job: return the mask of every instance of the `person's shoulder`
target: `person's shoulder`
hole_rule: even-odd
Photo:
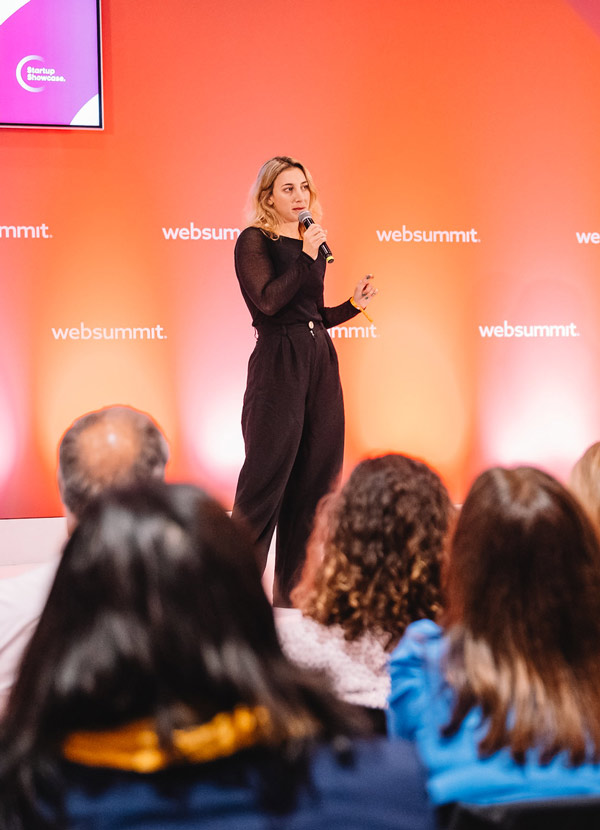
[[[306,666],[314,668],[322,667],[329,668],[332,656],[332,649],[335,654],[343,648],[337,628],[327,627],[304,615],[298,609],[275,609],[275,615],[276,629],[280,643],[287,657]]]
[[[405,631],[404,639],[408,640],[412,640],[420,642],[432,642],[439,641],[443,635],[443,630],[437,623],[430,619],[420,619],[408,625]]]
[[[239,265],[247,261],[251,261],[255,257],[271,257],[271,250],[274,243],[259,227],[249,226],[241,231],[235,243],[234,253],[236,264]]]
[[[423,618],[413,622],[408,625],[406,631],[428,639],[432,639],[440,637],[442,634],[442,629],[440,625],[432,620],[427,618]]]
[[[132,775],[119,771],[65,764],[67,810],[73,827],[106,828],[133,826],[157,830],[192,828],[200,826],[217,830],[270,826],[274,815],[259,808],[255,790],[245,782],[258,779],[257,770],[272,775],[272,756],[256,756],[239,753],[216,766],[197,764],[164,770],[148,775]],[[380,739],[354,741],[340,737],[332,744],[321,744],[310,753],[308,786],[300,786],[297,803],[291,812],[282,816],[281,825],[299,830],[328,830],[333,826],[353,830],[376,826],[381,830],[433,830],[431,810],[426,798],[424,775],[413,748],[405,742]]]
[[[329,639],[327,627],[304,615],[301,610],[294,608],[284,608],[286,609],[274,608],[274,615],[277,629],[282,632],[283,636],[287,632],[295,633],[300,632],[305,635],[315,638]]]
[[[431,620],[421,620],[410,625],[391,656],[389,663],[389,670],[391,681],[391,689],[387,713],[388,733],[410,739],[414,739],[415,733],[423,724],[428,709],[433,687],[438,688],[443,679],[442,666],[442,653],[445,643],[442,630]]]
[[[416,829],[434,827],[426,794],[424,772],[415,747],[408,741],[401,739],[370,738],[349,742],[347,753],[322,748],[313,766],[313,778],[321,787],[323,799],[323,808],[326,813],[327,789],[332,786],[336,791],[343,792],[346,808],[353,811],[356,827],[368,826],[367,816],[363,814],[361,823],[361,811],[367,803],[372,811],[375,804],[381,827]]]
[[[422,781],[422,768],[417,751],[413,743],[401,738],[371,737],[353,740],[352,745],[353,757],[355,769],[363,767],[372,770],[374,777],[379,778],[387,773],[397,776],[400,772],[411,777],[416,781]]]
[[[272,240],[261,228],[254,226],[248,226],[241,231],[237,238],[236,245],[247,243],[258,244],[266,244]]]
[[[439,649],[443,639],[443,629],[430,619],[423,619],[412,623],[407,627],[402,638],[392,653],[391,660],[393,662],[422,657]]]
[[[239,234],[238,238],[247,237],[260,236],[265,237],[265,235],[261,229],[255,226],[247,226]]]
[[[364,775],[372,777],[373,783],[380,781],[382,776],[390,774],[395,777],[401,772],[414,776],[416,780],[422,781],[422,767],[415,747],[410,741],[399,738],[377,737],[351,739],[347,738],[338,739],[331,745],[321,746],[315,755],[314,763],[322,777],[317,780],[325,780],[332,770],[338,775],[358,778],[365,782]],[[342,746],[341,741],[346,741],[348,746]]]

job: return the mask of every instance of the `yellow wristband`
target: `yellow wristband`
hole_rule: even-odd
[[[363,313],[369,322],[373,322],[372,318],[368,315],[366,311],[361,306],[357,304],[352,295],[349,299],[352,306],[356,309]]]

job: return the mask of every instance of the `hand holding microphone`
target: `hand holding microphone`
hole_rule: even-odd
[[[298,215],[299,222],[302,223],[307,230],[313,226],[315,230],[311,232],[311,236],[315,236],[317,242],[321,239],[318,249],[318,251],[325,259],[327,263],[331,263],[335,260],[331,251],[324,240],[325,234],[322,228],[315,224],[310,211],[308,210],[303,210]],[[304,238],[310,243],[313,240]]]
[[[303,224],[306,230],[303,249],[314,260],[319,252],[329,264],[335,260],[332,253],[325,241],[325,232],[320,226],[316,225],[309,210],[302,210],[298,215],[299,222]],[[373,275],[369,274],[358,282],[349,302],[372,323],[372,319],[364,310],[379,290],[372,285]],[[315,256],[311,253],[315,249]]]

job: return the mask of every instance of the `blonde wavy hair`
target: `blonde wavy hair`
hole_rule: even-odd
[[[596,526],[600,531],[600,442],[596,442],[590,446],[576,463],[571,472],[569,483],[569,488],[577,497],[584,507]]]
[[[385,649],[391,650],[397,643],[409,623],[422,618],[436,619],[441,611],[441,583],[442,562],[455,511],[445,487],[437,474],[421,461],[397,454],[390,454],[364,461],[357,466],[342,489],[327,496],[319,503],[313,531],[308,544],[306,561],[300,582],[292,593],[292,602],[307,616],[322,624],[341,626],[346,640],[353,641],[369,631],[382,637]]]
[[[320,221],[322,213],[313,179],[308,169],[299,161],[293,157],[283,156],[277,156],[266,161],[261,167],[249,195],[247,214],[248,226],[257,227],[264,231],[272,239],[278,239],[279,218],[277,212],[268,204],[273,192],[274,182],[281,173],[287,169],[295,167],[302,171],[308,184],[310,195],[309,207],[315,221]],[[300,235],[304,233],[304,225],[299,225]]]

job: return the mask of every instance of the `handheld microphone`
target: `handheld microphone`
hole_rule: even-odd
[[[314,223],[310,210],[303,210],[298,215],[299,222],[303,224],[305,228],[307,228]],[[324,242],[319,247],[319,251],[325,259],[328,264],[334,262],[334,258],[330,249]]]

